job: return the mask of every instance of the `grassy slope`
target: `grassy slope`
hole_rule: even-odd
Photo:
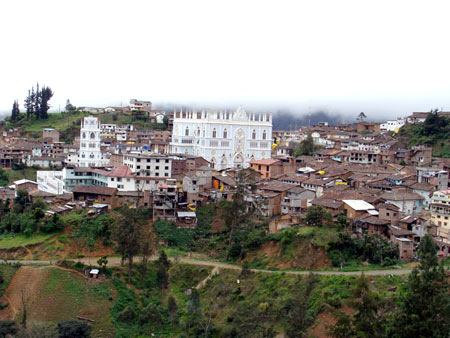
[[[1,275],[3,279],[3,283],[0,284],[0,296],[2,296],[7,288],[16,271],[17,271],[17,267],[12,265],[2,264],[0,264],[0,275]]]
[[[423,131],[424,129],[424,123],[415,123],[417,124],[406,125],[399,130],[398,139],[408,147],[419,145],[423,145],[432,146],[432,155],[436,157],[442,157],[446,158],[450,157],[450,142],[449,135],[444,133],[437,135],[426,136]]]
[[[96,283],[92,283],[84,277],[77,273],[65,271],[55,268],[51,268],[41,290],[32,304],[28,315],[30,319],[38,321],[50,321],[55,322],[75,319],[77,315],[95,320],[95,322],[90,324],[93,328],[93,336],[98,337],[113,337],[114,330],[111,321],[109,310],[112,303],[109,297],[113,297],[113,288],[110,281]]]
[[[53,236],[53,234],[38,234],[31,237],[27,237],[19,234],[14,236],[4,236],[0,238],[0,249],[7,249],[26,246],[36,244],[43,243]]]
[[[10,184],[17,180],[26,179],[34,181],[36,181],[36,175],[37,169],[31,167],[20,170],[5,169],[6,175],[7,173],[8,179]]]

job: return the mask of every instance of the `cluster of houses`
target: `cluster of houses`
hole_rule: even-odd
[[[101,124],[95,116],[83,118],[79,137],[71,144],[60,142],[58,131],[50,128],[43,129],[42,139],[22,138],[19,130],[4,131],[0,151],[0,166],[8,169],[17,163],[49,169],[37,171],[36,182],[21,181],[0,190],[0,199],[12,198],[17,190],[28,190],[31,196],[38,196],[51,206],[48,214],[63,213],[79,207],[87,208],[95,213],[121,206],[136,206],[153,209],[153,217],[177,222],[179,226],[193,227],[196,222],[196,208],[203,204],[232,199],[239,182],[239,171],[251,167],[252,184],[244,199],[249,208],[257,208],[265,217],[284,220],[270,230],[276,232],[286,225],[305,224],[305,215],[309,207],[319,206],[330,212],[334,220],[344,214],[355,235],[379,234],[398,244],[400,258],[410,260],[421,237],[430,233],[439,245],[441,254],[448,255],[450,244],[450,191],[448,184],[450,160],[433,158],[429,147],[421,146],[406,148],[392,135],[404,124],[421,122],[418,112],[406,118],[382,123],[360,122],[356,125],[329,126],[325,123],[292,131],[272,131],[271,114],[251,115],[240,108],[234,112],[174,112],[172,122],[175,138],[170,130],[140,130],[131,125]],[[310,135],[320,149],[312,156],[294,156],[294,149]],[[135,101],[133,111],[152,112],[151,106],[142,101]]]

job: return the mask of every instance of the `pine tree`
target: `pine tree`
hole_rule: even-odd
[[[41,94],[39,88],[39,84],[37,83],[36,91],[34,97],[33,105],[34,107],[34,113],[36,117],[36,119],[39,119],[40,117],[40,108]],[[34,87],[32,89],[34,92]]]
[[[48,103],[54,94],[50,87],[43,86],[43,87],[40,93],[40,107],[39,105],[40,110],[39,114],[41,119],[47,119],[48,117],[48,111],[50,107]]]
[[[394,315],[392,319],[390,336],[397,337],[447,337],[450,330],[450,307],[449,284],[442,264],[438,264],[436,245],[430,236],[426,235],[421,241],[419,248],[419,256],[421,260],[420,266],[415,268],[409,276],[405,290],[401,293],[399,298],[400,304],[399,308]]]
[[[28,90],[28,95],[25,100],[24,103],[24,105],[26,109],[26,115],[27,121],[33,113],[33,104],[31,92],[32,91]]]
[[[20,112],[19,107],[18,100],[14,101],[12,109],[10,121],[13,122],[13,123],[18,121],[19,119]]]

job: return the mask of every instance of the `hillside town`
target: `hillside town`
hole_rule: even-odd
[[[395,136],[403,126],[424,122],[429,112],[415,112],[403,118],[378,123],[365,121],[365,117],[360,115],[356,124],[329,125],[325,122],[312,126],[303,126],[297,130],[272,130],[272,113],[247,112],[242,106],[234,110],[153,110],[151,102],[132,99],[128,108],[114,107],[99,108],[81,107],[77,109],[89,113],[79,121],[79,135],[70,143],[60,141],[60,131],[50,127],[43,128],[39,137],[26,137],[20,128],[4,129],[1,137],[0,160],[1,168],[10,169],[18,165],[37,169],[35,180],[21,179],[1,188],[0,199],[12,203],[19,190],[26,190],[31,198],[42,198],[49,207],[45,215],[63,214],[73,209],[86,209],[96,214],[119,207],[139,207],[151,209],[154,220],[161,219],[176,222],[178,227],[195,228],[197,220],[196,211],[198,207],[223,200],[231,201],[240,182],[239,171],[248,170],[252,176],[251,188],[246,190],[245,202],[271,221],[270,232],[275,234],[294,225],[306,225],[307,209],[319,207],[330,214],[335,221],[344,215],[354,237],[362,237],[365,233],[382,235],[397,246],[399,258],[406,261],[416,258],[416,250],[421,238],[429,233],[439,247],[439,255],[446,258],[449,254],[450,242],[450,218],[449,159],[433,157],[431,146],[418,145],[407,148]],[[101,123],[98,114],[132,114],[144,117],[157,124],[167,123],[165,130],[145,129],[129,124]],[[301,153],[301,148],[309,143],[313,150],[307,155]],[[442,116],[450,116],[450,112],[437,112]]]

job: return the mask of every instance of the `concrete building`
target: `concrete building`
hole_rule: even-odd
[[[446,243],[450,243],[450,190],[446,190],[442,191],[438,191],[433,193],[430,206],[431,221],[436,227],[436,234],[438,238],[442,241]]]
[[[83,119],[81,124],[80,139],[80,147],[78,161],[78,165],[81,167],[101,167],[107,165],[108,161],[104,157],[101,151],[100,144],[101,141],[100,136],[101,132],[99,124],[98,118],[90,116]]]
[[[235,112],[224,111],[219,112],[215,111],[175,111],[173,131],[171,146],[174,153],[201,156],[209,162],[213,168],[222,169],[234,167],[240,168],[249,166],[250,161],[252,161],[271,158],[272,132],[272,114],[263,113],[248,113],[240,106]]]
[[[44,128],[43,131],[43,139],[44,141],[52,143],[59,142],[59,138],[60,134],[59,131],[53,128]]]
[[[424,182],[428,183],[434,186],[436,190],[447,190],[448,188],[449,173],[446,171],[439,168],[423,167],[417,167],[417,182],[421,183]]]

